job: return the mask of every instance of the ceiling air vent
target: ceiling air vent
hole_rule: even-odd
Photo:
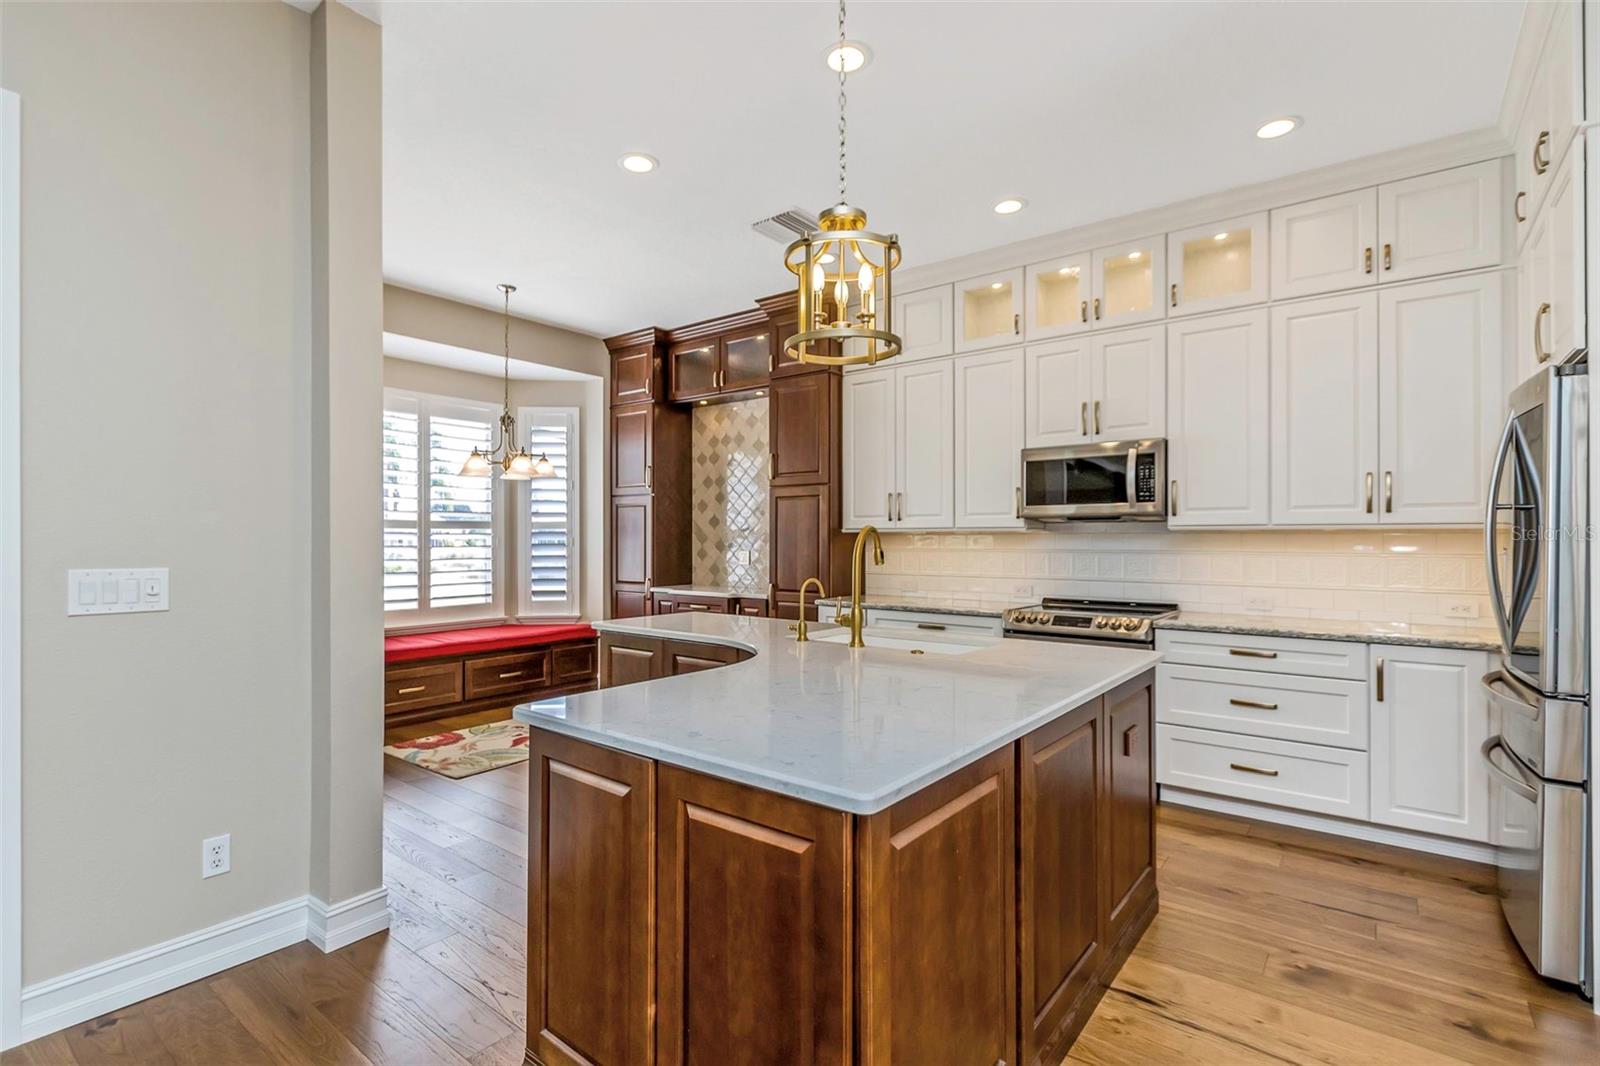
[[[798,237],[817,229],[819,223],[817,217],[798,206],[753,223],[751,228],[756,232],[772,240],[786,245]]]

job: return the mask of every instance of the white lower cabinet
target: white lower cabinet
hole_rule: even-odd
[[[1364,752],[1318,745],[1301,744],[1159,723],[1157,727],[1158,783],[1352,819],[1365,819],[1368,811],[1368,756]]]
[[[955,442],[954,524],[957,528],[1020,529],[1024,524],[1020,514],[1021,492],[1021,453],[1024,443],[1024,362],[1021,348],[957,357],[954,362]]]
[[[1488,782],[1480,749],[1489,734],[1489,709],[1479,681],[1490,669],[1485,652],[1403,646],[1372,646],[1371,715],[1371,820],[1378,823],[1474,841],[1488,841]]]
[[[1269,520],[1269,368],[1267,311],[1262,309],[1172,323],[1167,326],[1168,525],[1174,528],[1266,524]]]

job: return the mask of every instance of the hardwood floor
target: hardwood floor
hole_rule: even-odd
[[[1487,870],[1481,867],[1163,806],[1157,833],[1161,911],[1068,1056],[1072,1064],[1427,1063],[1571,1063],[1600,1061],[1600,1022],[1580,998],[1536,979],[1504,931]],[[413,1066],[512,1066],[522,1059],[527,764],[454,781],[385,759],[385,873],[395,920],[392,929],[327,956],[303,943],[1,1055],[2,1066],[131,1064],[326,1063]]]

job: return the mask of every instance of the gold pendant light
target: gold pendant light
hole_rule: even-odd
[[[846,65],[841,55],[837,65],[839,76],[839,203],[822,213],[818,229],[788,245],[784,263],[798,278],[798,332],[784,341],[787,354],[804,363],[832,365],[873,364],[892,357],[901,351],[901,340],[892,330],[892,273],[902,257],[897,235],[868,231],[866,213],[846,202]],[[838,4],[839,53],[845,48],[845,2]]]
[[[530,480],[536,477],[550,476],[555,469],[545,453],[535,459],[517,443],[516,422],[509,405],[509,296],[517,290],[515,285],[503,283],[497,286],[504,298],[504,380],[503,410],[499,420],[498,438],[487,452],[474,448],[460,470],[460,476],[491,476],[494,466],[500,466],[502,480]]]

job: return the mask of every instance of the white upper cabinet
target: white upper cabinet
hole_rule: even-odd
[[[1023,269],[1015,269],[963,281],[954,285],[955,321],[955,352],[965,352],[1013,344],[1021,341],[1024,285]]]
[[[847,375],[843,382],[843,526],[856,529],[868,524],[888,527],[893,515],[893,494],[896,488],[895,423],[897,370],[885,367]]]
[[[1025,442],[1027,447],[1048,447],[1081,444],[1093,439],[1089,422],[1089,408],[1093,398],[1091,338],[1083,336],[1028,347],[1024,352],[1025,374],[1024,409]]]
[[[1174,232],[1167,236],[1168,316],[1173,317],[1266,302],[1268,295],[1267,251],[1268,235],[1268,214],[1263,212]]]
[[[1526,99],[1513,136],[1516,189],[1514,208],[1520,218],[1531,221],[1539,212],[1583,117],[1580,4],[1552,4],[1553,18],[1534,70]]]
[[[1378,391],[1377,294],[1357,293],[1271,308],[1272,467],[1271,520],[1276,525],[1354,525],[1378,522],[1375,504],[1378,461]]]
[[[1025,317],[1026,335],[1030,341],[1071,334],[1091,329],[1092,254],[1083,253],[1029,266],[1025,271],[1026,303]]]
[[[1163,436],[1165,432],[1166,370],[1164,326],[1153,326],[1093,336],[1091,340],[1091,365],[1092,395],[1089,406],[1088,418],[1092,439],[1099,441],[1144,439]]]
[[[1270,211],[1270,244],[1271,298],[1278,300],[1364,286],[1376,283],[1377,215],[1377,189],[1368,188]]]
[[[894,330],[902,338],[902,350],[898,360],[912,360],[950,355],[954,350],[953,286],[945,285],[896,296],[892,300]],[[866,364],[853,364],[862,367]]]
[[[1170,528],[1265,524],[1269,521],[1269,392],[1268,313],[1265,308],[1170,324],[1167,328],[1168,520]]]
[[[1484,652],[1402,646],[1373,645],[1371,649],[1370,706],[1370,819],[1376,823],[1480,842],[1489,840],[1489,789],[1481,749],[1489,735],[1489,710],[1480,681],[1490,666]]]
[[[1024,360],[1022,349],[959,356],[954,361],[955,431],[955,479],[954,524],[956,528],[1023,528],[1020,512],[1020,453],[1023,446]]]
[[[1090,321],[1093,328],[1107,328],[1161,319],[1166,313],[1165,280],[1166,239],[1159,236],[1098,249],[1092,253],[1093,282],[1090,297]]]
[[[1379,278],[1383,283],[1499,265],[1503,255],[1502,164],[1497,159],[1379,186],[1378,192]]]
[[[1378,295],[1379,481],[1380,521],[1399,525],[1480,522],[1484,514],[1492,446],[1503,401],[1503,352],[1506,346],[1503,313],[1512,279],[1504,271],[1384,288]]]
[[[892,452],[895,458],[897,484],[892,527],[902,529],[926,528],[951,529],[954,515],[954,437],[953,366],[949,359],[905,366],[895,370],[895,440]]]
[[[1552,358],[1559,361],[1586,344],[1585,233],[1586,218],[1584,200],[1585,138],[1581,138],[1562,164],[1541,210],[1529,225],[1529,234],[1519,256],[1519,292],[1514,337],[1518,358],[1506,386],[1515,386]]]

